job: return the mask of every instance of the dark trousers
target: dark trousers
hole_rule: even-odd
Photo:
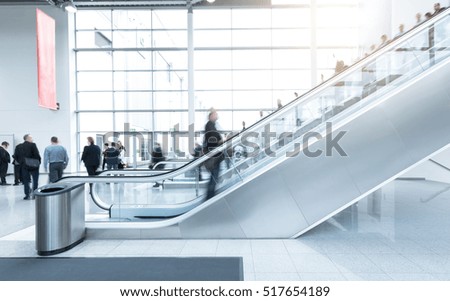
[[[117,170],[118,168],[118,162],[117,164],[115,163],[106,163],[107,167],[107,170]]]
[[[18,183],[22,182],[21,175],[21,165],[18,165],[14,164],[14,184],[18,184]]]
[[[96,171],[98,167],[99,166],[86,166],[87,171],[89,176],[91,176],[96,175]]]
[[[64,163],[62,162],[56,162],[54,163],[50,163],[49,166],[49,182],[52,183],[56,182],[60,179],[62,178],[64,167]]]
[[[198,171],[198,180],[201,181],[202,181],[202,169],[201,164],[198,168],[197,173]]]
[[[210,172],[211,173],[210,178],[207,189],[207,199],[214,197],[215,193],[215,188],[219,178],[220,166],[220,162],[218,162]]]
[[[6,183],[6,176],[8,168],[8,164],[9,163],[3,162],[1,163],[0,164],[0,173],[1,183]]]
[[[31,170],[26,169],[28,168],[22,167],[22,179],[24,187],[24,192],[26,197],[30,197],[30,185],[31,179],[33,183],[32,187],[32,191],[36,190],[38,187],[39,173],[39,169]]]

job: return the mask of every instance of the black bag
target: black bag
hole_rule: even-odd
[[[10,163],[10,157],[7,151],[2,148],[0,148],[0,162]]]
[[[125,164],[121,161],[119,161],[118,168],[119,169],[124,169],[125,168]]]
[[[38,169],[40,165],[40,161],[38,159],[30,158],[25,157],[24,163],[26,168],[31,170]]]

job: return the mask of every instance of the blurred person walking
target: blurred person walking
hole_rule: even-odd
[[[41,162],[41,157],[39,151],[30,134],[27,134],[23,136],[24,141],[21,148],[21,153],[23,160],[21,163],[22,169],[22,179],[24,186],[24,191],[25,197],[22,199],[27,200],[34,199],[32,192],[38,188],[39,173],[39,169]],[[30,183],[32,180],[32,191],[30,191]]]
[[[223,140],[221,135],[218,131],[216,127],[216,122],[218,119],[218,112],[212,108],[208,116],[208,121],[205,125],[204,146],[204,154],[207,154],[215,149],[223,143]],[[205,166],[211,174],[207,189],[207,194],[206,199],[212,198],[215,194],[216,185],[218,181],[220,169],[220,164],[224,157],[223,153],[218,153],[211,157],[205,162]]]
[[[0,177],[1,181],[0,185],[10,185],[10,184],[6,182],[6,176],[8,168],[8,165],[11,161],[10,155],[7,150],[9,143],[5,141],[3,141],[0,146]]]

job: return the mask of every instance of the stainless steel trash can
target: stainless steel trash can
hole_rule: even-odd
[[[53,183],[39,188],[35,192],[36,204],[35,208],[36,218],[36,248],[38,255],[45,256],[57,254],[70,249],[84,240],[85,234],[85,215],[84,192],[84,184],[78,184],[74,185]]]

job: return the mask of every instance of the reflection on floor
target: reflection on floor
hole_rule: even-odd
[[[425,181],[402,181],[398,180],[379,190],[297,239],[271,240],[98,240],[88,239],[73,249],[58,256],[240,256],[244,258],[244,268],[245,280],[450,280],[450,185],[442,183]],[[23,201],[23,186],[0,186],[0,217],[2,224],[0,231],[0,257],[36,256],[34,245],[34,201]]]

